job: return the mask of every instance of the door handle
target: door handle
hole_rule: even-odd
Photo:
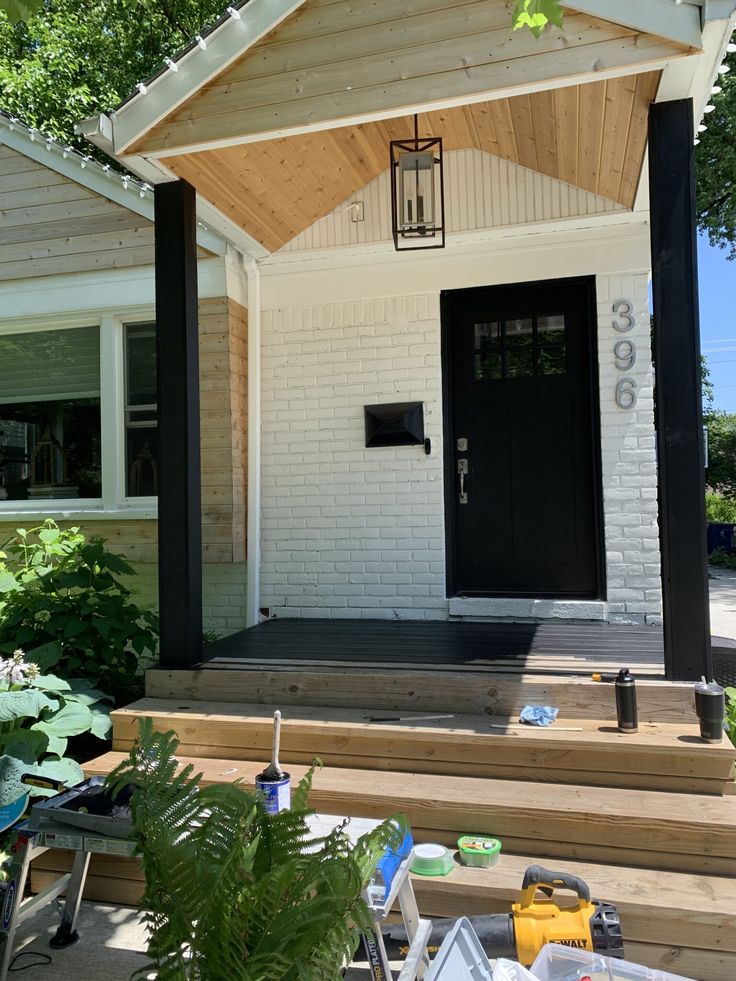
[[[457,471],[460,479],[459,484],[459,504],[464,505],[468,504],[468,495],[465,486],[465,479],[469,472],[469,463],[467,458],[462,458],[457,460]]]

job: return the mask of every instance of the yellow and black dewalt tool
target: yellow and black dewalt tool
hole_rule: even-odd
[[[510,913],[474,916],[469,919],[488,957],[493,958],[502,957],[516,960],[529,967],[545,944],[554,943],[598,953],[615,958],[624,958],[623,940],[618,912],[612,904],[591,900],[588,885],[575,875],[550,871],[537,864],[526,869],[518,902],[514,903]],[[408,950],[406,933],[401,926],[386,925],[382,930],[389,959],[402,959]],[[428,947],[433,956],[454,924],[454,920],[436,920],[433,924]],[[575,892],[576,900],[571,903],[558,902],[556,893],[559,889]]]

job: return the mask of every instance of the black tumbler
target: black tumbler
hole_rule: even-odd
[[[717,743],[722,741],[725,712],[725,698],[724,689],[714,681],[709,683],[703,680],[695,684],[695,708],[699,719],[701,739],[709,743]]]
[[[617,723],[620,731],[629,733],[638,731],[638,717],[635,681],[628,668],[620,669],[616,678],[615,687],[617,714]]]

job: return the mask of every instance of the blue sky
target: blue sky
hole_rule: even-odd
[[[715,392],[715,408],[736,412],[736,260],[728,261],[724,251],[710,246],[706,236],[700,236],[698,244],[699,267],[701,343],[703,352],[707,357]]]

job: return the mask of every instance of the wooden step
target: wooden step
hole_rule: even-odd
[[[193,671],[172,671],[156,668],[146,671],[146,694],[151,697],[174,699],[255,703],[269,706],[302,705],[355,708],[371,705],[387,711],[442,712],[498,716],[516,720],[526,704],[544,704],[559,707],[562,717],[615,721],[615,696],[612,684],[591,681],[590,669],[582,668],[580,675],[504,674],[494,670],[466,669],[460,671],[434,664],[430,670],[406,670],[390,666],[377,669],[328,665],[261,664],[242,661],[236,666],[219,667],[208,665]],[[637,681],[639,716],[641,722],[685,722],[692,725],[695,721],[693,685],[689,684],[645,679]]]
[[[592,897],[616,904],[621,918],[628,958],[654,968],[675,972],[706,981],[732,981],[736,974],[736,879],[649,870],[630,870],[615,866],[558,859],[555,868],[578,875],[590,885]],[[502,854],[499,864],[491,870],[467,869],[457,864],[448,877],[430,878],[413,876],[421,915],[433,917],[454,917],[508,912],[517,897],[525,869],[538,857]],[[143,875],[139,861],[94,854],[84,897],[96,901],[138,904],[143,890]],[[49,884],[54,875],[71,868],[71,852],[54,851],[43,854],[32,866],[32,884],[35,892]]]
[[[561,718],[551,727],[507,727],[505,719],[457,714],[446,720],[419,720],[400,723],[372,723],[368,719],[387,715],[381,709],[351,708],[346,709],[290,705],[282,722],[281,762],[309,764],[316,755],[329,767],[441,774],[698,793],[722,794],[733,780],[735,749],[726,741],[716,747],[699,741],[697,725],[678,723],[642,723],[639,733],[623,734],[610,724],[588,719]],[[184,756],[265,761],[271,756],[272,710],[260,705],[147,698],[113,712],[113,750],[128,752],[137,736],[139,717],[150,717],[159,731],[174,730],[180,741],[180,751]]]
[[[451,846],[462,833],[486,833],[501,837],[506,851],[513,854],[534,854],[543,859],[566,859],[724,875],[736,875],[736,797],[721,797],[479,778],[327,767],[316,774],[309,804],[323,813],[382,818],[398,813],[405,813],[417,841],[440,841]],[[240,780],[252,787],[262,761],[178,757],[183,765],[191,762],[206,783]],[[85,765],[87,774],[107,774],[125,755],[113,751]],[[301,779],[306,767],[289,764],[293,780]]]

